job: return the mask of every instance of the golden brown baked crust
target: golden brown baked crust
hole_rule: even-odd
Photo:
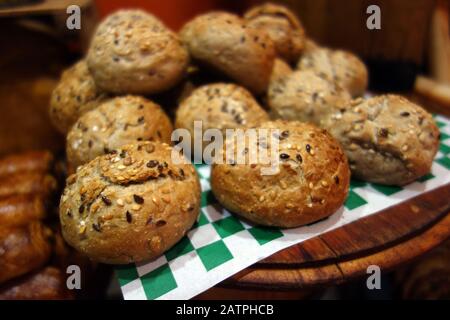
[[[280,77],[275,81],[271,82],[268,92],[268,102],[272,117],[288,120],[296,120],[304,122],[309,122],[318,125],[325,115],[348,104],[351,98],[347,91],[344,90],[337,85],[323,78],[312,71],[308,70],[306,71],[296,71],[291,73],[284,77]]]
[[[433,159],[438,149],[439,143],[439,131],[431,115],[417,105],[400,96],[394,95],[381,95],[366,100],[360,99],[354,100],[351,105],[330,115],[322,124],[342,145],[349,160],[351,169],[354,176],[367,181],[391,185],[404,185],[417,179],[430,171]]]
[[[261,128],[279,129],[282,133],[279,137],[279,172],[274,175],[261,175],[261,164],[212,164],[211,183],[213,193],[221,204],[230,211],[242,216],[247,219],[261,225],[285,227],[294,227],[310,223],[326,217],[334,213],[343,203],[346,198],[349,186],[350,173],[346,158],[338,142],[332,138],[329,133],[312,125],[293,121],[294,122],[280,121],[262,123]]]
[[[68,161],[74,168],[91,160],[100,155],[107,153],[111,150],[120,146],[142,140],[159,141],[165,142],[170,144],[173,127],[169,119],[160,106],[142,97],[136,96],[124,96],[114,98],[104,102],[95,109],[86,113],[79,119],[68,133],[66,149]]]
[[[7,227],[20,226],[25,225],[33,221],[44,219],[46,216],[46,209],[43,196],[36,194],[20,194],[7,197],[8,198],[0,198],[0,225],[2,228]]]
[[[57,183],[54,177],[48,174],[43,173],[39,172],[20,172],[15,174],[10,175],[0,178],[0,198],[3,197],[3,198],[15,195],[32,194],[38,194],[45,197],[49,195],[57,189]]]
[[[87,57],[87,63],[97,85],[106,91],[118,93],[152,94],[166,90],[174,86],[182,78],[189,61],[189,57],[187,52],[176,35],[155,17],[140,10],[120,10],[109,16],[99,25],[93,37]]]
[[[64,71],[58,84],[53,91],[51,96],[49,113],[52,123],[61,133],[65,134],[82,114],[94,108],[109,95],[100,90],[95,83],[89,71],[85,60],[81,60],[65,71]]]
[[[101,156],[78,168],[77,173],[67,178],[67,185],[61,198],[59,214],[64,238],[69,244],[95,261],[114,264],[124,264],[157,257],[181,239],[194,223],[199,211],[200,201],[200,184],[194,167],[190,164],[176,164],[171,161],[172,149],[168,144],[156,142],[140,142],[113,150],[110,154]]]
[[[337,84],[348,91],[354,97],[362,96],[366,91],[368,84],[368,72],[364,63],[355,55],[349,52],[341,50],[333,50],[326,48],[317,48],[309,50],[302,56],[298,62],[297,68],[300,70],[312,70],[326,79]]]
[[[175,124],[176,128],[184,128],[190,131],[192,139],[194,139],[194,121],[202,121],[203,132],[209,129],[218,129],[224,131],[225,129],[238,128],[254,127],[263,122],[269,120],[268,114],[260,107],[249,91],[242,87],[233,84],[221,83],[216,83],[202,86],[194,90],[191,95],[182,102],[176,113],[176,120]]]
[[[42,266],[48,261],[51,251],[49,240],[52,232],[39,221],[35,221],[25,226],[10,228],[0,228],[0,258],[0,283],[24,274]]]
[[[245,25],[243,20],[237,16],[226,12],[214,12],[201,15],[188,22],[182,29],[180,33],[180,37],[187,47],[191,55],[194,59],[215,69],[225,74],[240,84],[257,94],[264,92],[267,88],[269,81],[275,57],[275,49],[273,43],[266,32]]]
[[[74,297],[73,293],[67,289],[65,274],[60,270],[54,267],[49,266],[38,271],[7,283],[6,285],[0,287],[0,300],[60,300],[73,299]]]
[[[303,27],[296,15],[290,10],[287,7],[270,3],[267,3],[262,5],[256,6],[247,11],[244,15],[248,25],[254,28],[265,30],[273,42],[275,46],[278,56],[284,59],[288,62],[296,62],[300,56],[305,45],[305,32]]]
[[[0,177],[1,177],[21,172],[49,172],[53,164],[54,158],[50,152],[46,151],[30,151],[6,156],[0,159]]]

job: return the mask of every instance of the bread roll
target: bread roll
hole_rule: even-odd
[[[0,284],[6,281],[22,275],[29,272],[37,269],[44,265],[49,259],[51,251],[51,247],[49,243],[49,238],[51,234],[50,230],[41,223],[36,221],[25,226],[13,228],[0,228]]]
[[[216,163],[212,165],[211,180],[212,190],[218,201],[228,210],[256,224],[267,226],[274,226],[286,228],[295,227],[311,223],[329,216],[341,207],[347,196],[349,185],[350,173],[347,160],[338,142],[332,138],[329,133],[312,125],[293,121],[279,121],[263,123],[260,128],[280,130],[272,133],[279,145],[278,149],[267,139],[248,142],[248,150],[254,150],[263,144],[274,152],[279,162],[274,164],[277,171],[264,175],[261,169],[268,166],[259,162],[251,163],[250,151],[246,153],[245,162],[242,163],[220,157],[223,163]],[[234,152],[235,157],[243,146],[236,142]]]
[[[170,248],[184,236],[194,223],[199,212],[200,200],[200,184],[194,167],[190,164],[177,164],[172,161],[172,148],[167,144],[156,142],[140,142],[115,149],[109,154],[98,157],[78,169],[77,173],[67,178],[67,185],[61,198],[59,211],[63,235],[68,243],[82,253],[99,262],[114,264],[125,264],[155,258]]]
[[[181,43],[176,34],[170,30],[157,18],[140,10],[120,10],[109,16],[100,23],[93,37],[87,56],[87,63],[96,83],[100,88],[113,93],[146,94],[154,94],[171,88],[181,79],[188,65],[189,59],[188,53]]]
[[[273,43],[265,31],[244,25],[244,21],[237,16],[226,12],[213,12],[198,16],[186,24],[180,32],[180,37],[188,49],[193,59],[202,63],[224,74],[250,90],[256,94],[262,93],[267,89],[275,57],[275,49]]]

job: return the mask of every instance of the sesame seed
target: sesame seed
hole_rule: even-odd
[[[86,229],[86,225],[82,225],[82,227],[81,225],[78,231],[79,231],[79,234],[83,234],[84,233]]]
[[[313,189],[314,186],[312,182],[309,183],[309,188],[312,189]]]
[[[306,150],[309,154],[311,151],[311,147],[308,143],[306,146]]]
[[[120,206],[124,206],[124,201],[122,199],[118,199],[117,202],[118,205]]]
[[[407,117],[411,114],[408,112],[403,112],[399,114],[403,117]]]
[[[132,205],[131,209],[135,211],[137,211],[141,209],[141,206],[137,204],[133,204],[135,205]]]
[[[83,213],[85,208],[83,204],[81,204],[78,211],[79,211],[80,214]]]
[[[280,154],[280,159],[285,160],[290,158],[289,154],[283,153]]]
[[[153,144],[147,144],[145,147],[145,151],[148,153],[150,153],[154,152],[155,148]]]
[[[402,147],[402,151],[407,151],[409,149],[408,145],[403,145]]]
[[[327,187],[328,185],[328,183],[326,181],[322,180],[321,183],[323,187]]]
[[[339,184],[339,180],[340,181],[338,176],[335,176],[334,179],[335,183],[338,184]]]
[[[299,162],[300,163],[304,162],[303,161],[301,154],[298,154],[297,153],[296,158]]]

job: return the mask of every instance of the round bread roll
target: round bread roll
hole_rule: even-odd
[[[347,155],[353,175],[360,179],[371,182],[389,185],[405,185],[428,173],[431,169],[432,161],[438,149],[439,143],[439,132],[431,115],[423,109],[402,97],[394,95],[383,95],[364,100],[360,98],[353,101],[351,105],[332,114],[323,122],[323,126],[341,143]]]
[[[65,71],[64,71],[58,84],[52,93],[50,103],[50,118],[56,129],[65,135],[70,128],[82,114],[97,107],[99,103],[107,97],[107,94],[101,91],[96,85],[89,71],[85,60],[81,60]]]
[[[350,174],[346,158],[338,142],[332,138],[329,133],[312,125],[293,121],[278,121],[262,123],[261,128],[272,129],[277,129],[281,132],[278,136],[279,142],[279,149],[274,151],[279,159],[278,172],[272,175],[262,175],[261,166],[268,166],[257,163],[250,164],[247,156],[245,164],[236,163],[227,159],[221,164],[213,164],[211,175],[211,185],[213,193],[221,204],[229,210],[255,223],[266,226],[295,227],[311,223],[329,216],[335,212],[344,202],[348,193]],[[236,145],[235,156],[240,147]],[[255,144],[250,144],[249,148],[255,148]],[[260,146],[260,141],[255,142]]]
[[[274,43],[278,56],[289,62],[295,63],[299,59],[305,44],[305,32],[303,27],[296,15],[290,10],[284,6],[268,3],[251,8],[244,15],[248,26],[266,31],[269,36]]]
[[[169,119],[160,106],[142,97],[134,96],[125,96],[123,97],[118,97],[108,100],[101,104],[97,108],[86,113],[77,121],[67,135],[66,150],[68,162],[75,168],[80,165],[88,162],[98,156],[107,153],[112,150],[123,145],[143,140],[160,141],[170,144],[173,127]]]
[[[120,10],[106,18],[98,27],[93,37],[87,56],[87,63],[98,86],[104,90],[117,93],[151,94],[163,91],[172,87],[181,79],[187,67],[189,59],[188,54],[175,33],[166,28],[161,21],[151,15],[139,10]]]
[[[347,91],[341,88],[337,85],[321,77],[312,71],[296,71],[271,83],[268,92],[268,102],[272,117],[288,120],[298,120],[304,122],[308,122],[319,125],[322,119],[329,113],[346,105],[350,102],[351,98]]]
[[[275,49],[273,43],[265,31],[245,26],[243,20],[237,16],[226,12],[214,12],[201,15],[188,22],[182,29],[180,33],[181,38],[186,45],[192,57],[199,62],[207,65],[218,71],[220,71],[257,94],[264,92],[267,88],[269,81],[275,57]]]
[[[353,97],[362,96],[366,91],[368,84],[368,72],[364,63],[356,56],[349,52],[341,50],[333,50],[326,48],[315,48],[307,51],[300,59],[297,66],[299,70],[312,70],[328,80],[336,83],[345,89],[348,90]]]
[[[78,168],[77,172],[67,178],[67,184],[61,199],[59,210],[63,236],[69,244],[95,261],[112,264],[127,264],[157,257],[170,248],[184,236],[196,220],[200,207],[200,186],[198,177],[192,164],[175,164],[172,160],[172,148],[165,143],[147,141],[124,146],[114,150],[109,154],[101,156]]]
[[[190,96],[182,101],[176,113],[175,127],[188,129],[192,139],[192,143],[194,143],[194,121],[202,121],[202,127],[203,131],[210,129],[217,129],[222,130],[236,128],[254,127],[265,121],[269,120],[268,114],[260,106],[250,93],[244,88],[233,84],[217,83],[202,86],[194,90]]]

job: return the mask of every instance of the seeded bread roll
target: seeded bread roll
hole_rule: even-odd
[[[275,49],[273,43],[266,32],[245,25],[243,20],[237,16],[229,13],[221,12],[214,12],[201,15],[188,22],[182,29],[180,33],[180,37],[187,47],[192,57],[199,62],[207,65],[214,69],[223,73],[252,91],[257,94],[264,92],[267,88],[269,81],[275,56]]]
[[[426,174],[430,171],[433,159],[438,149],[439,141],[439,132],[431,115],[423,109],[402,97],[394,95],[382,95],[367,100],[359,99],[353,101],[351,106],[335,112],[322,125],[341,143],[347,155],[353,175],[363,180],[388,185],[404,185]]]
[[[277,81],[273,81],[270,86],[268,92],[268,103],[270,108],[271,116],[276,119],[297,120],[304,122],[309,122],[318,125],[325,115],[332,111],[348,104],[351,98],[347,91],[344,90],[337,85],[321,77],[312,71],[295,71],[285,77],[280,77]]]
[[[333,50],[326,48],[318,48],[316,49],[308,50],[300,59],[297,66],[299,70],[312,70],[330,81],[335,82],[342,87],[350,92],[350,94],[354,97],[362,96],[366,91],[368,84],[368,72],[366,67],[362,61],[352,53],[341,50]]]
[[[350,173],[346,158],[338,142],[332,138],[329,133],[312,125],[294,121],[290,122],[280,120],[264,123],[260,128],[278,129],[279,151],[275,149],[277,160],[279,157],[278,173],[271,175],[262,175],[261,168],[268,165],[257,163],[251,164],[247,155],[245,165],[228,160],[223,164],[213,164],[211,176],[212,191],[220,203],[229,210],[255,223],[266,226],[295,227],[311,223],[329,216],[335,212],[343,203],[346,198],[349,186]],[[235,149],[235,156],[240,148],[238,144]],[[270,149],[272,145],[266,140],[267,147]],[[255,144],[249,144],[249,148],[256,148]],[[262,141],[256,141],[260,146]]]
[[[222,130],[224,134],[225,129],[254,127],[265,121],[269,120],[268,114],[264,111],[253,97],[249,91],[242,87],[233,84],[219,83],[202,86],[194,90],[189,97],[183,100],[176,113],[176,117],[175,124],[176,128],[184,128],[190,131],[192,142],[194,142],[194,121],[201,121],[203,132],[209,129],[217,129]]]
[[[76,174],[69,176],[66,187],[62,196],[59,210],[63,236],[69,244],[95,261],[112,264],[127,264],[157,257],[170,248],[183,237],[193,224],[198,216],[200,201],[200,184],[194,167],[190,164],[175,164],[172,160],[172,148],[165,143],[147,141],[121,147],[110,154],[98,157],[78,169]]]
[[[75,124],[69,132],[67,136],[66,152],[69,163],[75,168],[80,165],[88,162],[98,156],[107,153],[111,150],[120,146],[142,140],[152,140],[165,142],[170,144],[172,129],[172,125],[169,119],[160,106],[142,97],[134,96],[125,96],[111,99],[103,103],[98,108],[84,114]]]
[[[153,94],[173,87],[181,78],[187,67],[189,59],[187,51],[181,44],[176,34],[165,27],[161,21],[151,15],[139,10],[121,10],[111,15],[101,22],[93,37],[87,57],[87,63],[98,86],[104,90],[117,93]]]
[[[305,44],[305,32],[303,27],[296,15],[290,10],[284,6],[268,3],[251,8],[243,15],[249,26],[266,31],[269,36],[274,43],[278,56],[286,60],[286,61],[295,63],[299,59]]]
[[[101,91],[96,85],[89,71],[85,60],[81,60],[65,71],[64,71],[58,84],[52,93],[50,103],[50,118],[53,124],[61,133],[65,134],[81,115],[88,111],[94,109],[103,100],[107,97],[107,94]]]

